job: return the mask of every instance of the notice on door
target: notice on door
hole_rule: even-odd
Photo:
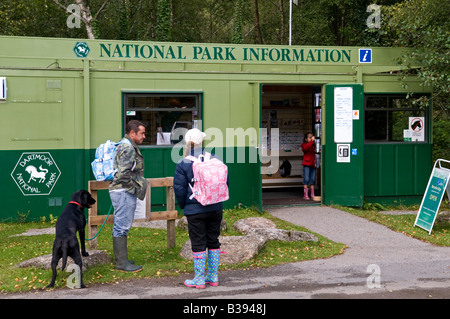
[[[438,213],[445,191],[447,190],[447,195],[450,200],[450,193],[448,189],[448,185],[450,174],[450,169],[442,167],[436,167],[439,162],[445,160],[437,160],[434,168],[432,172],[418,213],[416,219],[414,226],[418,226],[426,230],[431,234],[432,228]]]
[[[350,144],[337,144],[337,162],[340,163],[350,163]]]
[[[353,143],[353,87],[334,87],[334,137],[335,143]]]

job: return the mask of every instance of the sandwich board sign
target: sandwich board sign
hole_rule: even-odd
[[[426,230],[431,234],[432,228],[438,213],[440,205],[444,196],[446,190],[448,198],[450,199],[450,191],[448,187],[450,176],[450,169],[441,166],[443,162],[450,163],[449,161],[438,159],[435,164],[432,172],[416,218],[414,226],[417,226]]]

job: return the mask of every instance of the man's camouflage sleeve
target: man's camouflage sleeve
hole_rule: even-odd
[[[133,146],[123,142],[122,144],[118,145],[115,152],[115,158],[114,165],[117,170],[113,181],[109,189],[111,190],[124,189],[131,194],[135,194],[140,200],[144,199],[147,186],[147,182],[143,175],[144,167],[144,161],[142,155],[138,154]]]

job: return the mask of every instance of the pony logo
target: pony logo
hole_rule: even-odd
[[[90,49],[87,43],[83,41],[84,42],[79,42],[81,41],[77,42],[76,43],[73,49],[73,50],[76,56],[80,58],[86,58],[90,51]]]
[[[29,183],[32,181],[36,181],[36,178],[39,179],[39,183],[41,183],[45,182],[46,174],[48,173],[48,169],[42,168],[42,164],[41,166],[39,166],[40,173],[33,165],[30,165],[25,168],[26,172],[30,174],[30,178],[28,182]]]
[[[35,195],[48,195],[51,193],[54,186],[60,177],[61,173],[53,158],[49,152],[26,152],[21,155],[12,172],[11,176],[23,194],[24,196]]]

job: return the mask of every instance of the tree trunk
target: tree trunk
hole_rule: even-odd
[[[88,38],[91,39],[95,39],[95,36],[94,36],[92,24],[93,20],[90,8],[91,7],[87,6],[83,0],[75,0],[76,4],[80,7],[81,12],[81,16],[84,23]]]
[[[284,6],[283,4],[284,0],[279,0],[280,7],[281,21],[281,26],[280,43],[281,45],[285,44],[286,23],[286,21],[284,13]]]
[[[75,0],[76,5],[80,8],[80,17],[78,14],[74,14],[76,18],[81,20],[85,26],[86,31],[89,39],[95,39],[94,26],[93,27],[94,22],[110,0],[105,0],[100,8],[96,14],[94,18],[92,15],[91,10],[88,4],[90,2],[86,0]],[[67,12],[67,7],[59,2],[59,0],[53,0],[54,3]]]
[[[263,44],[263,42],[260,25],[259,20],[259,13],[258,4],[258,0],[254,0],[255,16],[255,23],[257,34],[258,42],[259,44]]]

